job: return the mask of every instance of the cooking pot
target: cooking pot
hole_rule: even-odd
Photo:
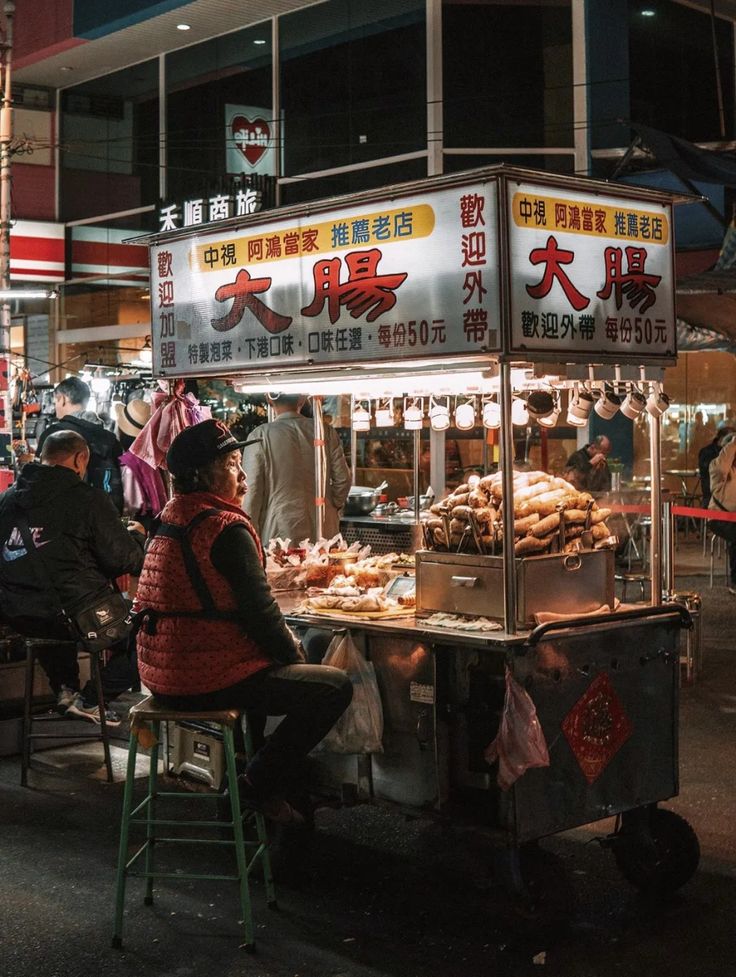
[[[343,516],[351,516],[366,515],[371,513],[377,504],[386,484],[386,483],[375,488],[356,486],[351,487],[349,494],[344,506],[343,511]]]

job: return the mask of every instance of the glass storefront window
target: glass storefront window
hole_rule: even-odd
[[[572,29],[570,0],[555,3],[482,0],[470,3],[459,0],[443,0],[444,140],[447,148],[495,146],[571,146],[573,142]]]
[[[159,193],[158,61],[153,60],[62,91],[61,103],[61,208],[63,220],[73,220],[126,210],[156,203]]]
[[[147,354],[138,353],[152,336],[149,279],[148,246],[122,243],[126,240],[156,228],[153,212],[107,221],[103,224],[87,224],[68,228],[68,248],[71,255],[71,279],[60,289],[59,308],[60,328],[58,358],[71,371],[79,371],[86,361],[107,366],[134,362],[142,366]],[[116,330],[117,336],[109,338],[110,327]]]
[[[666,370],[664,387],[671,399],[672,405],[662,419],[662,456],[664,469],[696,470],[698,466],[698,452],[712,440],[719,423],[723,421],[736,422],[734,414],[734,356],[727,352],[707,352],[680,353],[676,367]],[[668,478],[664,483],[675,492],[681,491],[679,480]],[[648,446],[643,444],[644,452],[636,456],[635,463],[646,464]]]
[[[463,171],[483,166],[490,166],[502,163],[510,165],[535,169],[543,169],[547,172],[574,175],[574,156],[571,150],[570,154],[530,155],[517,154],[509,155],[444,153],[444,173],[451,173]]]
[[[719,131],[718,107],[711,20],[709,14],[675,2],[642,5],[638,0],[629,0],[630,119],[690,140],[712,140]],[[723,96],[727,140],[734,136],[734,53],[733,24],[716,16],[715,27]],[[645,6],[654,11],[654,16],[641,16]]]
[[[285,184],[281,188],[281,204],[292,204],[396,184],[426,177],[426,158],[383,166],[357,170],[351,172]]]
[[[284,174],[291,175],[322,170],[426,149],[426,45],[425,4],[416,0],[374,0],[368,4],[354,0],[331,0],[280,18],[281,60],[281,88],[284,134]]]
[[[266,22],[172,53],[166,57],[167,155],[167,199],[178,200],[210,194],[225,183],[228,175],[251,174],[275,175],[276,146],[274,140],[272,113],[272,64],[271,21]]]

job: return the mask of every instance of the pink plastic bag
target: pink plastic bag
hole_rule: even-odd
[[[489,764],[499,760],[497,781],[502,790],[508,790],[517,779],[529,768],[550,766],[550,761],[546,741],[532,699],[519,683],[515,681],[507,666],[506,671],[506,690],[502,716],[498,734],[485,750],[484,757]]]

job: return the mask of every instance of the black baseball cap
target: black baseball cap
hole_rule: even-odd
[[[259,438],[243,441],[238,441],[224,422],[216,420],[207,420],[186,428],[177,435],[168,450],[166,460],[169,472],[175,477],[215,461],[220,456],[259,442]]]

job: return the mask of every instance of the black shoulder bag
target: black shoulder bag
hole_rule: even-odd
[[[43,560],[34,543],[26,515],[16,507],[15,521],[28,554],[45,589],[54,600],[58,614],[69,631],[70,639],[78,641],[90,652],[100,652],[127,638],[131,632],[133,624],[129,603],[112,583],[94,595],[65,608]]]
[[[229,611],[219,610],[201,571],[191,544],[190,537],[191,531],[207,518],[219,513],[217,508],[209,508],[199,512],[188,524],[182,526],[161,522],[154,535],[174,539],[179,544],[185,569],[201,605],[200,609],[185,609],[160,611],[144,607],[136,612],[134,630],[142,628],[149,634],[155,634],[157,620],[165,618],[184,618],[239,621],[238,611]]]

